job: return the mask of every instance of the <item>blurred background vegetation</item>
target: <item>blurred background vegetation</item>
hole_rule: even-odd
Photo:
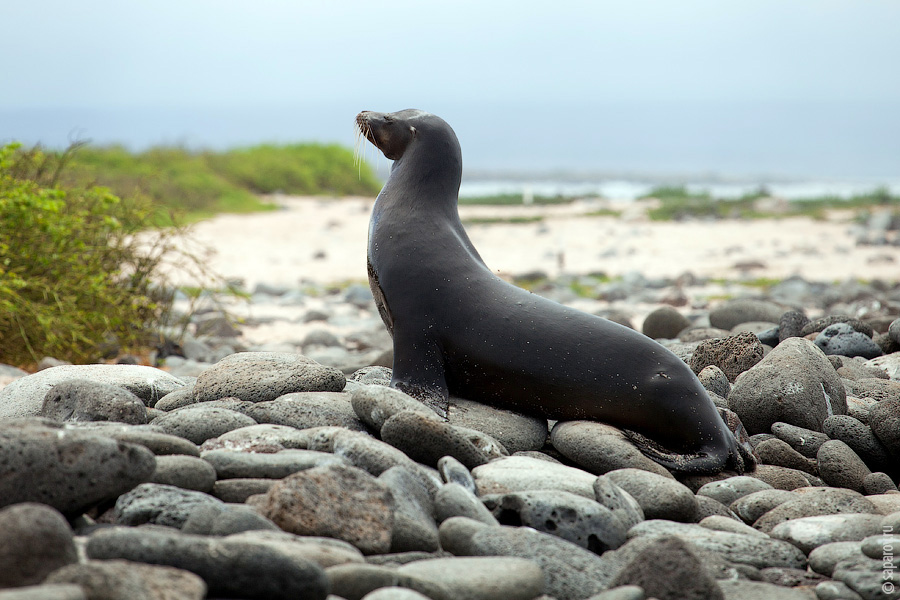
[[[337,145],[260,146],[223,152],[193,152],[180,148],[154,148],[135,154],[121,147],[96,148],[77,143],[62,153],[12,144],[0,147],[0,362],[29,368],[46,356],[78,363],[101,360],[111,347],[139,352],[158,343],[159,330],[169,322],[174,291],[167,285],[163,265],[176,264],[203,274],[203,262],[174,241],[187,233],[186,224],[222,212],[246,212],[274,208],[258,195],[279,192],[296,195],[375,195],[381,185],[367,165],[355,163],[352,152]],[[154,236],[139,235],[153,228]]]

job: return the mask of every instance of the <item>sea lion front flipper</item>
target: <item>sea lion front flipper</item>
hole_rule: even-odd
[[[447,420],[449,412],[449,393],[444,374],[443,356],[436,342],[427,338],[415,340],[405,339],[403,333],[394,330],[394,354],[392,379],[390,385],[420,401],[437,413],[443,419]]]

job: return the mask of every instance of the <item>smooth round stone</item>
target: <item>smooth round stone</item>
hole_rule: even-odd
[[[887,448],[878,440],[871,427],[848,415],[835,415],[826,419],[824,423],[824,431],[831,439],[844,441],[865,463],[871,469],[893,468],[893,461]]]
[[[872,431],[879,441],[887,447],[890,453],[894,456],[900,456],[900,400],[883,400],[870,410],[869,417],[869,425]]]
[[[747,476],[735,476],[725,479],[711,482],[704,485],[697,491],[697,495],[706,496],[718,501],[726,506],[730,506],[734,502],[740,498],[752,493],[772,488],[773,487],[758,479]]]
[[[598,554],[617,548],[625,542],[627,529],[620,519],[608,508],[595,501],[571,493],[558,491],[536,490],[484,497],[483,502],[501,525],[525,526],[562,538]]]
[[[881,402],[887,400],[900,400],[900,381],[897,381],[873,377],[856,380],[845,380],[844,385],[848,394],[863,399],[873,400],[876,402]]]
[[[47,583],[71,583],[80,585],[91,598],[127,598],[131,600],[155,600],[159,598],[176,598],[186,600],[203,600],[206,596],[207,587],[202,578],[186,570],[165,566],[153,565],[121,560],[89,561],[83,564],[73,564],[58,570],[47,578]]]
[[[225,536],[246,531],[266,530],[280,531],[276,525],[248,506],[220,504],[220,505],[207,504],[198,507],[191,511],[190,515],[181,528],[184,533],[218,536]]]
[[[308,469],[286,477],[272,486],[263,498],[260,507],[261,513],[286,531],[300,535],[332,537],[349,542],[367,554],[384,554],[391,550],[391,534],[394,524],[394,499],[389,487],[361,469],[337,464]]]
[[[237,478],[239,479],[217,480],[213,486],[212,495],[224,502],[235,503],[244,503],[250,496],[266,493],[277,480],[273,479],[251,478]]]
[[[702,527],[713,530],[750,535],[754,535],[764,537],[769,537],[764,533],[759,531],[741,522],[729,517],[718,515],[712,515],[702,519],[698,524]]]
[[[820,432],[825,419],[830,415],[846,413],[846,394],[839,376],[823,353],[813,343],[801,338],[789,338],[780,344],[754,366],[744,373],[736,380],[728,397],[729,408],[736,412],[750,434],[769,432],[773,423],[783,422]]]
[[[385,421],[381,431],[382,440],[399,449],[415,460],[432,467],[436,466],[439,459],[446,455],[453,456],[469,469],[488,463],[489,457],[485,452],[470,441],[469,437],[458,428],[417,412],[401,411]]]
[[[861,542],[861,551],[867,556],[871,558],[881,559],[888,555],[892,558],[896,554],[896,550],[900,544],[900,536],[891,532],[878,531],[877,533],[872,533],[865,537]]]
[[[438,462],[437,468],[444,483],[456,483],[466,488],[474,494],[476,490],[475,483],[470,471],[456,459],[449,456],[444,456]]]
[[[164,371],[152,367],[137,365],[117,365],[96,364],[92,365],[63,365],[45,369],[36,373],[17,379],[0,390],[0,420],[18,417],[38,416],[48,391],[55,385],[71,379],[81,379],[125,388],[136,395],[148,406],[154,406],[157,400],[174,390],[185,385],[182,381]]]
[[[243,540],[186,534],[179,532],[149,528],[129,528],[118,527],[98,530],[88,538],[86,552],[89,558],[101,560],[119,559],[184,568],[200,576],[207,584],[209,597],[239,598],[304,599],[324,600],[328,594],[328,582],[323,570],[314,563],[285,553],[270,545]]]
[[[817,600],[862,600],[864,599],[842,582],[827,580],[817,584],[814,589]]]
[[[166,433],[184,438],[196,444],[201,444],[211,438],[215,438],[229,431],[257,423],[254,419],[242,413],[224,408],[205,406],[200,406],[184,408],[166,414],[153,420],[151,424]]]
[[[530,560],[514,557],[488,557],[468,558],[452,557],[415,561],[399,568],[398,573],[437,583],[452,593],[455,598],[478,600],[530,600],[543,593],[545,586],[545,576],[539,565]]]
[[[882,559],[873,559],[863,556],[848,559],[837,564],[832,575],[833,579],[841,581],[864,598],[880,598],[896,596],[896,586],[889,591],[890,595],[885,594],[882,586],[884,581],[884,564]],[[896,561],[891,563],[896,569]]]
[[[121,387],[83,379],[63,381],[52,386],[45,396],[40,415],[59,421],[108,421],[132,424],[142,424],[147,422],[147,409],[142,400],[133,393]]]
[[[215,450],[203,453],[203,460],[209,463],[214,469],[218,480],[238,478],[263,478],[280,479],[294,473],[322,465],[343,463],[341,459],[329,453],[307,450],[284,450],[274,453],[233,452],[226,450]]]
[[[197,457],[182,455],[157,456],[156,463],[156,468],[149,482],[174,486],[185,489],[211,493],[216,480],[216,470],[206,461]]]
[[[279,530],[253,530],[230,535],[225,538],[225,542],[244,542],[271,547],[286,555],[317,564],[324,569],[332,566],[350,563],[365,563],[365,556],[356,548],[352,544],[332,538],[309,536],[299,536]]]
[[[730,330],[738,324],[755,321],[779,322],[781,315],[784,311],[782,307],[772,302],[762,300],[746,299],[734,299],[723,303],[710,310],[709,317],[710,323],[713,327]]]
[[[754,527],[764,532],[769,533],[779,524],[789,520],[812,516],[848,513],[860,513],[873,514],[877,512],[875,506],[867,499],[860,494],[851,490],[836,488],[807,488],[802,492],[795,493],[794,498],[773,508],[761,517],[754,523]]]
[[[883,354],[880,348],[873,340],[871,336],[856,330],[850,325],[846,323],[836,323],[823,329],[815,339],[816,344],[827,355],[858,356],[868,359],[876,358]]]
[[[193,385],[186,385],[165,395],[155,404],[155,408],[166,412],[198,403],[193,391]]]
[[[327,426],[336,426],[359,431],[366,430],[363,422],[359,420],[350,403],[350,395],[345,393],[325,392],[304,392],[287,394],[270,401],[257,402],[248,408],[247,414],[260,423],[268,423],[288,426],[299,429]]]
[[[667,478],[639,469],[620,469],[601,476],[610,480],[616,485],[631,495],[640,505],[646,519],[668,519],[674,521],[695,522],[698,516],[699,508],[697,501],[690,489],[673,479]]]
[[[835,440],[829,440],[820,447],[818,454],[818,462],[819,474],[828,485],[850,489],[860,492],[864,490],[864,479],[870,475],[871,471],[857,454],[843,441]]]
[[[391,417],[400,412],[405,411],[418,412],[432,419],[439,420],[438,415],[424,404],[399,390],[379,385],[368,385],[354,391],[351,397],[351,404],[358,418],[375,431],[380,431],[385,422]]]
[[[628,533],[629,538],[648,536],[673,536],[721,556],[730,562],[749,565],[760,569],[771,567],[806,568],[806,557],[800,550],[788,542],[756,536],[708,529],[695,524],[680,523],[666,520],[649,520],[638,524],[631,528]]]
[[[806,336],[812,333],[818,333],[835,324],[848,324],[854,330],[862,333],[871,338],[874,332],[871,326],[860,320],[846,315],[828,315],[812,321],[805,326],[801,331],[800,336]]]
[[[779,505],[795,499],[797,496],[791,492],[786,490],[770,489],[751,493],[736,500],[730,505],[730,509],[736,513],[744,522],[752,524],[763,515]]]
[[[642,333],[647,336],[653,339],[673,339],[678,337],[679,333],[683,331],[691,325],[690,320],[671,306],[663,306],[650,312],[645,319],[642,326]]]
[[[736,520],[740,520],[727,506],[709,497],[697,495],[696,497],[698,504],[698,512],[695,521],[698,522],[706,517],[716,515]]]
[[[723,398],[727,398],[731,388],[731,384],[723,371],[717,366],[712,364],[703,368],[698,374],[698,378],[703,386],[707,391],[715,393]]]
[[[544,445],[548,436],[548,424],[546,419],[534,417],[451,396],[448,417],[450,425],[472,429],[486,434],[499,441],[510,452],[540,450]]]
[[[495,460],[471,470],[480,496],[487,494],[546,489],[565,491],[594,499],[593,483],[596,476],[582,470],[543,460],[521,456],[513,456]]]
[[[414,590],[391,586],[377,589],[365,595],[361,600],[430,600],[428,597]]]
[[[760,480],[776,489],[792,490],[816,484],[821,485],[821,482],[812,475],[803,471],[775,465],[758,464],[756,469],[749,475]]]
[[[362,469],[375,476],[380,475],[387,470],[396,466],[401,466],[415,472],[424,468],[410,458],[400,450],[382,441],[360,432],[343,431],[336,433],[333,438],[331,450],[334,456],[342,458],[349,464]]]
[[[746,332],[724,338],[717,338],[702,341],[692,354],[690,365],[694,372],[698,373],[707,366],[714,365],[720,368],[726,376],[729,382],[734,382],[738,375],[748,370],[762,360],[764,353],[763,346],[755,334]]]
[[[838,563],[850,558],[863,557],[860,541],[843,541],[829,543],[818,546],[809,553],[809,568],[815,572],[819,573],[826,576],[832,576],[835,567]]]
[[[808,317],[803,313],[798,311],[787,311],[780,316],[779,323],[779,328],[778,335],[779,343],[790,337],[801,337],[801,331],[810,321]]]
[[[594,493],[597,502],[609,509],[621,522],[624,526],[626,531],[644,519],[644,513],[640,505],[634,497],[607,478],[598,477],[593,484]]]
[[[345,386],[346,378],[339,369],[322,365],[304,356],[297,354],[270,352],[242,352],[227,356],[199,375],[194,387],[195,397],[201,402],[227,397],[235,397],[252,402],[270,401],[289,393],[319,391],[340,392]]]
[[[755,447],[755,452],[762,464],[773,465],[802,471],[807,473],[814,474],[817,472],[817,465],[816,461],[805,457],[794,449],[785,441],[776,438],[763,441]]]
[[[217,439],[218,444],[223,448],[248,449],[257,445],[261,446],[274,445],[280,446],[286,449],[307,449],[309,434],[294,427],[268,423],[255,424],[229,431],[221,435]]]
[[[337,597],[350,599],[368,597],[379,590],[398,587],[420,593],[432,600],[455,600],[456,596],[436,582],[425,580],[409,575],[401,575],[396,569],[380,565],[370,564],[345,564],[329,567],[326,571],[332,595]]]
[[[48,574],[66,565],[77,562],[78,558],[72,530],[64,517],[56,510],[43,504],[33,503],[19,503],[0,510],[0,588],[25,586],[41,583]]]
[[[434,503],[425,484],[414,473],[403,467],[397,466],[389,469],[378,476],[378,480],[390,490],[394,501],[393,521],[390,552],[400,552],[419,551],[431,552],[439,550],[438,532],[434,517]]]
[[[708,574],[688,544],[676,537],[660,536],[622,567],[611,583],[612,586],[631,584],[640,586],[648,597],[689,599],[694,600],[724,600],[724,597],[714,578]],[[653,565],[652,569],[648,569],[647,565]]]
[[[145,483],[120,496],[115,505],[115,520],[117,524],[134,526],[148,523],[178,528],[182,527],[194,509],[206,505],[221,506],[221,501],[205,493],[182,489],[174,486],[151,483]]]
[[[882,515],[888,515],[895,512],[900,511],[900,494],[892,493],[886,493],[884,494],[870,495],[865,497],[875,508],[875,512]]]
[[[142,446],[120,442],[107,437],[55,426],[29,420],[7,422],[0,430],[0,463],[3,467],[3,475],[0,479],[0,506],[26,502],[39,502],[50,506],[67,515],[77,515],[103,501],[110,500],[149,479],[155,468],[155,458],[151,452]]]
[[[119,441],[140,445],[150,450],[156,456],[170,455],[186,455],[200,457],[200,451],[197,445],[181,437],[163,433],[146,428],[123,426],[110,426],[97,428],[91,432],[110,437]]]
[[[455,431],[464,436],[490,460],[502,457],[509,456],[509,451],[497,440],[484,432],[469,428],[457,425],[451,425]]]
[[[0,600],[88,600],[82,587],[74,584],[44,584],[42,585],[29,586],[0,590]]]
[[[729,330],[711,327],[691,327],[679,333],[678,338],[679,342],[686,344],[696,344],[704,340],[725,337],[729,336]],[[689,361],[692,353],[695,346],[690,347],[690,351],[686,352],[686,356],[678,356]]]
[[[826,434],[786,423],[780,422],[776,422],[771,427],[772,433],[779,439],[783,440],[805,457],[816,459],[818,451],[822,444],[830,439]]]
[[[617,586],[606,591],[591,596],[588,600],[645,600],[643,588],[635,585],[625,585],[621,586]]]
[[[810,595],[804,591],[784,587],[766,582],[741,580],[719,581],[719,586],[726,600],[810,600]]]
[[[880,526],[881,516],[870,514],[841,514],[839,515],[824,515],[795,519],[784,522],[773,528],[770,533],[771,537],[788,541],[802,550],[805,554],[809,554],[813,549],[828,543],[843,541],[857,541],[877,532]]]
[[[865,477],[863,481],[864,495],[879,495],[888,492],[897,491],[897,486],[887,474],[882,472],[875,472]]]
[[[435,520],[439,523],[453,517],[466,517],[483,523],[487,525],[499,525],[498,521],[479,499],[467,488],[457,483],[451,482],[440,487],[436,494],[434,502]]]
[[[572,600],[588,597],[607,588],[612,576],[611,564],[595,554],[563,539],[524,527],[490,527],[462,517],[456,517],[443,522],[440,527],[441,546],[457,555],[474,556],[514,556],[531,560],[538,564],[546,576],[545,594],[561,600]]]
[[[580,466],[593,473],[601,474],[624,468],[638,468],[664,477],[673,478],[670,472],[647,457],[618,429],[609,425],[592,421],[561,421],[554,426],[550,435],[551,443],[556,450]]]

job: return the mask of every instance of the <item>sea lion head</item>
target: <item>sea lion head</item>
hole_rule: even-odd
[[[356,118],[356,123],[362,135],[375,146],[390,160],[398,160],[407,152],[410,147],[424,140],[439,138],[446,139],[448,132],[457,146],[455,135],[447,123],[435,115],[416,109],[407,109],[392,113],[382,113],[370,111],[361,111]]]

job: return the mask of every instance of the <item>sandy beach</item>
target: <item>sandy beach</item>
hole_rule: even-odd
[[[512,275],[543,270],[547,275],[601,273],[614,277],[635,271],[647,277],[676,277],[688,271],[698,276],[732,280],[766,278],[782,279],[796,274],[815,281],[841,281],[851,279],[896,281],[900,275],[900,246],[857,246],[859,231],[848,213],[833,213],[824,221],[800,218],[745,221],[731,220],[679,222],[653,222],[646,218],[644,204],[596,200],[557,206],[461,206],[460,214],[465,223],[471,219],[490,220],[488,224],[467,223],[467,231],[487,264],[498,273]],[[273,212],[244,215],[221,215],[193,227],[193,240],[210,251],[206,265],[225,278],[242,280],[247,290],[259,283],[294,286],[303,281],[320,283],[364,281],[368,220],[374,199],[357,197],[334,199],[280,196],[272,199],[282,208]],[[621,217],[588,216],[600,209],[621,210]],[[536,220],[523,223],[495,222],[523,217]]]

